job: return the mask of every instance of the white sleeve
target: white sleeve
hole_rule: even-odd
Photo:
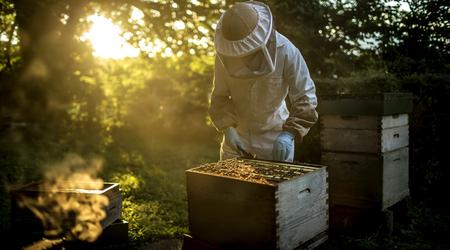
[[[300,141],[308,133],[310,129],[318,120],[318,115],[315,109],[317,106],[317,98],[315,92],[315,86],[313,81],[310,76],[309,70],[303,57],[298,49],[294,47],[287,54],[285,60],[284,78],[289,84],[289,99],[291,103],[290,115],[283,126],[283,130],[287,131],[295,135]]]
[[[210,101],[209,114],[214,125],[219,131],[231,126],[236,126],[235,108],[233,103],[231,97],[228,85],[226,81],[225,70],[222,64],[216,56],[215,63],[215,68],[213,86],[213,90],[211,94]]]

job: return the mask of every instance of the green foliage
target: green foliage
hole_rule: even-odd
[[[450,5],[449,1],[435,0],[426,0],[422,1],[407,1],[410,11],[400,11],[397,15],[403,25],[391,24],[384,32],[385,39],[381,45],[383,60],[387,62],[387,67],[393,72],[403,76],[416,73],[449,73],[450,45],[449,41],[450,37],[448,30],[450,23],[450,15],[449,11]]]
[[[334,79],[330,78],[320,78],[316,79],[317,92],[321,94],[332,94],[359,93],[372,93],[393,92],[397,92],[400,90],[400,86],[399,79],[394,76],[395,75],[385,73],[380,71],[364,71],[360,72],[356,72],[347,77],[342,77]]]
[[[187,232],[187,228],[174,225],[170,218],[171,214],[164,213],[158,201],[146,201],[141,203],[137,202],[132,202],[127,199],[124,199],[123,204],[123,218],[128,221],[130,221],[130,236],[132,240],[152,240],[171,237],[180,237],[182,234]]]
[[[198,1],[125,1],[125,5],[122,1],[103,1],[98,7],[99,12],[104,14],[116,21],[131,35],[128,40],[138,48],[143,42],[150,43],[160,40],[172,50],[174,54],[183,55],[187,56],[184,59],[197,55],[211,54],[213,52],[212,39],[214,32],[213,26],[220,15],[222,10],[225,6],[225,1],[217,1],[201,0]],[[140,9],[144,16],[141,21],[129,22],[134,8]],[[182,28],[176,28],[175,23],[182,22]],[[206,42],[199,45],[199,41]]]
[[[13,4],[9,1],[3,0],[0,3],[0,53],[2,53],[2,56],[0,56],[0,72],[4,70],[11,69],[13,64],[19,59],[18,55],[19,51],[17,36],[17,25],[14,20],[15,18],[15,13]]]
[[[304,55],[314,75],[321,77],[348,76],[357,71],[363,71],[373,69],[380,69],[399,75],[406,75],[417,72],[426,73],[448,72],[449,66],[449,39],[448,30],[449,24],[448,1],[440,0],[418,1],[393,1],[381,0],[359,1],[326,1],[316,0],[314,1],[268,1],[273,8],[277,28],[297,45]],[[405,10],[405,6],[411,10]]]
[[[410,119],[410,125],[411,169],[411,186],[411,190],[416,192],[427,201],[432,200],[437,204],[444,202],[438,199],[434,200],[434,196],[428,194],[438,194],[445,186],[446,181],[450,176],[450,171],[446,166],[448,161],[445,156],[447,147],[446,131],[450,124],[450,120],[447,108],[450,105],[448,97],[450,94],[450,77],[446,74],[423,74],[419,75],[411,75],[401,79],[402,90],[414,93],[414,109]]]
[[[0,188],[0,218],[3,231],[7,231],[9,209],[8,190],[11,184],[25,183],[40,178],[39,167],[69,152],[76,152],[82,155],[103,155],[107,163],[103,174],[105,179],[120,182],[124,198],[124,218],[129,220],[131,238],[135,240],[152,240],[163,237],[178,237],[187,230],[187,209],[184,179],[184,169],[218,159],[218,135],[212,127],[206,124],[208,100],[213,75],[214,53],[213,40],[214,26],[224,9],[237,1],[160,1],[116,0],[112,1],[0,0],[0,164],[2,168]],[[414,93],[414,111],[410,119],[411,149],[411,189],[413,196],[420,197],[433,206],[441,205],[435,197],[446,188],[445,183],[450,175],[444,158],[447,140],[449,83],[448,22],[448,0],[407,1],[411,11],[400,10],[401,1],[374,0],[324,1],[267,0],[274,14],[276,28],[300,48],[316,81],[317,93],[363,93],[408,91]],[[142,50],[140,57],[115,60],[94,58],[89,44],[79,39],[89,26],[87,17],[93,14],[105,15],[120,26],[127,41]],[[415,231],[433,231],[422,216],[431,218],[439,230],[449,230],[420,203],[413,215],[412,228],[406,228],[402,240],[419,237]],[[296,151],[300,160],[315,163],[320,162],[319,127],[315,126]],[[369,236],[341,240],[347,248],[371,248],[414,247],[399,245]],[[145,50],[151,44],[161,44],[161,50]],[[140,20],[131,17],[139,9],[144,17]],[[420,248],[427,248],[426,243],[416,242]],[[173,56],[162,53],[167,49]]]
[[[338,48],[344,44],[340,41],[330,39],[331,19],[333,8],[329,2],[320,0],[308,1],[300,1],[291,0],[287,1],[267,1],[272,9],[276,29],[289,38],[300,50],[304,56],[313,75],[320,75],[329,76],[333,74],[340,74],[343,72],[337,68],[341,66],[342,61],[337,60],[343,52]]]

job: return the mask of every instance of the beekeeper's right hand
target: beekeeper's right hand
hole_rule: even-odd
[[[226,145],[230,146],[236,153],[241,154],[239,148],[245,150],[244,144],[241,141],[237,131],[234,127],[228,127],[224,132],[225,137],[225,141]]]

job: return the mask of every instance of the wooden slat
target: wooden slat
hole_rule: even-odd
[[[375,208],[383,210],[395,204],[404,198],[409,195],[408,180],[408,148],[406,147],[397,150],[384,153],[380,155],[346,153],[326,152],[322,152],[322,164],[327,165],[329,170],[330,194],[330,203],[334,205],[341,205],[362,208]]]
[[[407,147],[402,149],[391,152],[384,154],[383,161],[383,188],[382,192],[383,196],[382,201],[383,199],[382,209],[384,210],[400,201],[409,195],[409,150]]]
[[[356,154],[346,153],[324,152],[322,154],[322,164],[327,165],[329,170],[330,199],[330,203],[334,205],[342,205],[358,207],[376,207],[381,203],[382,165],[382,160],[377,155]]]
[[[121,194],[120,196],[116,196],[113,198],[109,198],[109,202],[108,206],[104,209],[106,212],[106,217],[105,219],[101,221],[102,228],[106,228],[107,227],[117,220],[121,218],[122,208],[122,199]]]
[[[408,114],[394,114],[396,115],[392,115],[384,116],[382,117],[382,121],[381,128],[384,129],[396,127],[400,127],[405,126],[409,124],[409,119]]]
[[[346,129],[363,129],[376,130],[380,128],[381,122],[381,116],[360,116],[352,115],[354,116],[334,115],[321,115],[320,118],[320,123],[323,128]]]
[[[326,151],[349,152],[359,152],[376,153],[380,152],[381,134],[376,130],[364,130],[342,129],[325,129],[327,128],[321,130],[321,143],[322,149]]]
[[[406,113],[412,112],[412,95],[409,93],[384,93],[380,94],[375,94],[365,95],[359,94],[351,95],[353,94],[335,95],[319,95],[319,102],[318,111],[320,115],[328,114],[339,115],[388,115]]]
[[[317,247],[328,240],[328,230],[327,230],[315,236],[311,239],[304,243],[300,246],[297,248],[294,249],[296,250],[309,250],[313,249]]]
[[[410,126],[402,126],[400,127],[395,127],[381,130],[381,131],[376,130],[356,129],[338,129],[324,128],[321,132],[321,146],[324,151],[368,153],[377,154],[391,151],[408,146],[409,142],[408,131]]]
[[[405,147],[409,145],[409,126],[404,126],[400,127],[396,127],[382,130],[381,147],[381,152],[387,152],[391,151]]]
[[[279,239],[278,246],[279,249],[292,249],[297,247],[328,228],[328,210],[327,175],[326,168],[321,169],[307,174],[299,178],[283,182],[278,185],[278,189],[276,193],[277,197],[277,235]]]
[[[307,241],[315,237],[315,236],[328,229],[328,224],[329,216],[328,211],[323,211],[316,214],[311,215],[310,219],[303,222],[300,228],[296,228],[289,232],[286,231],[285,238],[281,238],[279,242],[280,242],[279,249],[286,250],[290,250],[302,245],[306,241],[296,241],[303,239]],[[297,233],[302,235],[294,235]]]
[[[394,114],[396,115],[374,116],[361,115],[359,116],[355,115],[351,116],[339,115],[324,115],[320,116],[320,123],[323,128],[348,129],[358,129],[377,130],[404,126],[408,125],[408,114]]]

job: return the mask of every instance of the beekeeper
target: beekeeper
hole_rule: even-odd
[[[217,25],[215,36],[215,44],[216,54],[215,65],[214,86],[211,96],[209,113],[213,123],[218,130],[224,132],[224,139],[221,145],[220,158],[224,159],[242,156],[246,152],[250,152],[260,159],[292,162],[294,155],[294,141],[300,142],[317,120],[315,86],[303,57],[300,52],[289,40],[274,29],[273,18],[269,7],[261,2],[249,1],[236,4],[222,15]],[[291,103],[289,111],[286,99]]]

